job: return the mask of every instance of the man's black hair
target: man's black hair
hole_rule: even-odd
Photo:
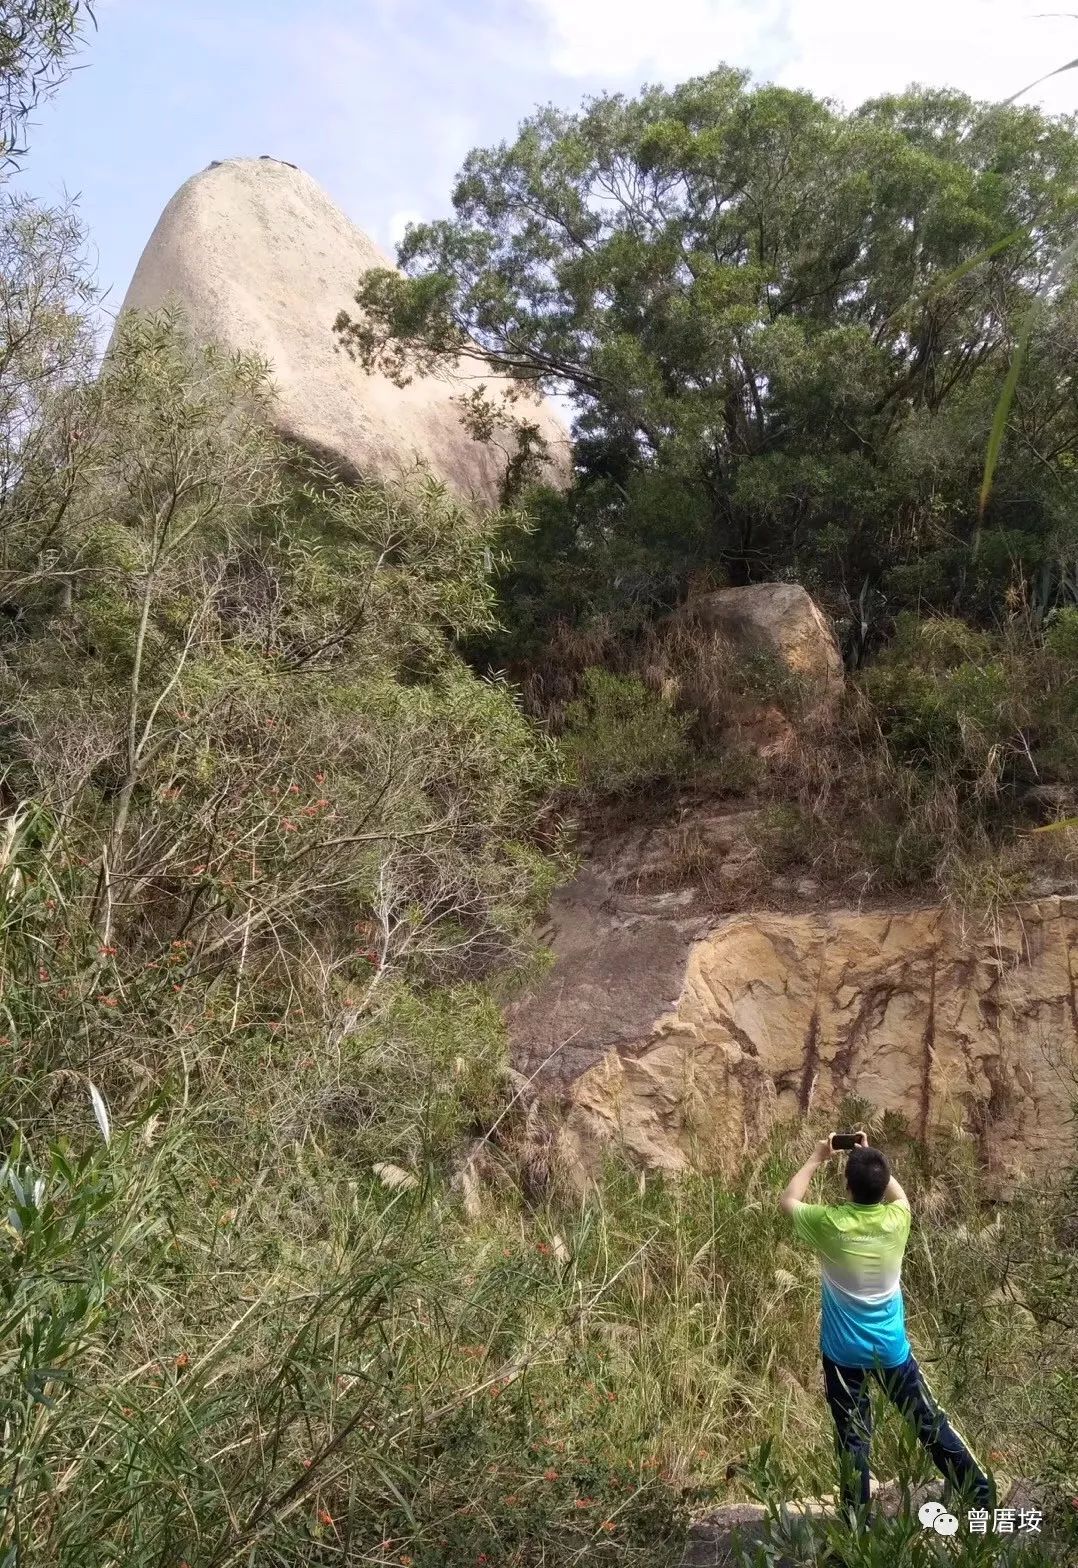
[[[891,1170],[886,1156],[877,1148],[861,1146],[852,1150],[848,1156],[845,1173],[848,1190],[854,1203],[867,1205],[880,1203],[891,1178]]]

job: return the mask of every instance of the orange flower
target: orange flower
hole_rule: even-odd
[[[113,956],[116,954],[117,950],[116,946],[111,944],[104,944],[99,949],[100,956]]]
[[[280,831],[287,833],[296,831],[296,824],[291,820],[282,818],[279,823]]]
[[[325,780],[325,776],[324,772],[318,772],[314,774],[314,781],[319,784],[322,784]]]
[[[614,1521],[610,1519],[606,1519],[600,1523],[599,1528],[602,1531],[608,1533],[612,1533],[616,1528]]]
[[[399,1561],[403,1568],[410,1568],[413,1563],[413,1558],[409,1555],[405,1554],[400,1556]]]
[[[185,1352],[176,1357],[175,1363],[176,1369],[182,1371],[188,1367],[190,1360],[189,1354]]]
[[[334,1523],[333,1516],[324,1508],[320,1508],[317,1516],[320,1523],[326,1526],[330,1526]]]
[[[577,1498],[574,1505],[576,1509],[581,1510],[585,1509],[591,1506],[594,1500],[589,1497]]]
[[[543,1479],[548,1482],[552,1482],[557,1480],[559,1476],[559,1472],[554,1467],[550,1467],[543,1471]]]
[[[516,1506],[519,1501],[517,1494],[507,1494],[503,1500],[505,1506],[510,1507]]]

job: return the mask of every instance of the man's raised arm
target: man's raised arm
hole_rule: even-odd
[[[829,1137],[817,1144],[812,1154],[804,1164],[792,1177],[779,1199],[779,1206],[784,1214],[791,1215],[796,1205],[803,1201],[811,1181],[817,1170],[832,1157],[833,1153]]]

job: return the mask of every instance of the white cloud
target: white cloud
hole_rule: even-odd
[[[765,39],[781,22],[785,0],[733,0],[669,0],[657,7],[652,0],[527,0],[546,25],[550,49],[548,64],[565,76],[596,77],[612,87],[643,77],[672,82],[711,69],[720,62],[739,63],[749,61],[759,53]]]
[[[644,78],[672,83],[712,68],[721,61],[750,68],[756,76],[839,98],[849,106],[916,81],[933,85],[953,85],[981,98],[1005,97],[1078,54],[1078,18],[1042,15],[1045,0],[880,0],[666,0],[657,8],[651,0],[524,0],[546,31],[548,65],[564,76],[593,78],[611,87],[636,87]],[[1077,70],[1044,84],[1030,98],[1060,112],[1078,108]]]
[[[782,67],[778,79],[840,98],[849,107],[881,93],[900,89],[912,81],[957,87],[978,98],[1003,99],[1078,54],[1078,19],[1038,16],[1044,1],[1012,0],[903,0],[903,4],[867,4],[859,0],[790,0],[787,13]],[[1058,113],[1078,109],[1078,70],[1045,83],[1028,98]]]

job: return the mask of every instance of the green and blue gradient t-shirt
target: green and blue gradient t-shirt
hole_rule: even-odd
[[[822,1267],[820,1347],[824,1356],[844,1367],[894,1367],[903,1364],[912,1352],[906,1333],[901,1281],[901,1262],[910,1231],[911,1215],[908,1206],[899,1203],[823,1205],[797,1203],[792,1214],[795,1234],[818,1254]]]

